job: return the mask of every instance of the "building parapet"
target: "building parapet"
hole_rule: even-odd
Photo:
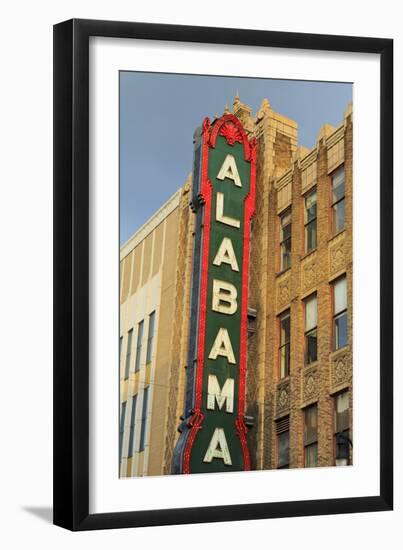
[[[179,206],[181,194],[182,194],[182,186],[161,206],[159,210],[140,227],[137,232],[132,235],[120,248],[120,262],[142,241],[174,210]]]
[[[291,195],[292,176],[296,163],[300,169],[302,174],[302,192],[304,192],[316,183],[316,162],[319,143],[322,141],[328,151],[328,172],[335,170],[344,160],[344,137],[347,119],[352,113],[352,105],[350,102],[345,112],[343,122],[336,128],[328,124],[324,124],[320,129],[315,146],[311,149],[300,147],[296,150],[293,156],[293,162],[289,169],[276,179],[274,183],[278,193],[278,211],[284,210],[290,201]]]

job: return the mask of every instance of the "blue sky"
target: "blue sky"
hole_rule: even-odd
[[[312,147],[322,124],[327,123],[337,126],[342,121],[345,108],[352,99],[352,85],[348,83],[338,83],[228,77],[129,72],[120,72],[120,239],[122,244],[183,184],[192,168],[193,145],[192,140],[194,129],[201,124],[205,116],[213,118],[215,114],[221,115],[226,104],[231,108],[237,91],[242,102],[248,104],[255,115],[264,97],[268,99],[273,110],[298,122],[299,145]]]

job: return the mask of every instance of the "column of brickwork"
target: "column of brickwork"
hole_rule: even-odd
[[[346,214],[345,256],[347,277],[348,328],[348,343],[350,351],[350,360],[348,364],[348,377],[350,382],[349,399],[350,437],[352,440],[353,428],[353,392],[352,388],[353,372],[353,358],[354,356],[353,345],[353,258],[352,254],[353,248],[353,125],[351,107],[345,118],[344,153],[345,180]],[[353,464],[353,454],[351,446],[350,449],[350,463]]]
[[[257,114],[254,132],[258,142],[257,188],[256,197],[256,214],[253,224],[251,238],[251,255],[250,270],[251,288],[249,304],[257,309],[256,330],[252,344],[253,354],[249,353],[247,380],[247,400],[248,408],[255,417],[255,427],[249,434],[250,448],[256,456],[256,469],[272,468],[275,445],[274,428],[274,409],[275,395],[272,390],[277,364],[276,355],[275,276],[277,252],[277,236],[276,196],[274,188],[274,177],[279,175],[289,166],[297,141],[297,125],[292,121],[274,112],[267,100],[263,100],[261,107]]]
[[[189,202],[190,177],[184,186],[180,203],[179,223],[177,249],[177,262],[175,280],[175,307],[172,320],[173,328],[171,350],[169,388],[165,388],[169,395],[166,423],[166,431],[164,461],[164,473],[169,474],[171,470],[171,464],[174,447],[178,436],[177,430],[183,410],[184,380],[185,379],[189,313],[190,309],[190,295],[194,222],[194,216],[190,209]]]
[[[319,143],[317,166],[317,293],[318,315],[318,360],[319,364],[318,377],[319,390],[318,411],[318,466],[330,466],[333,462],[333,402],[329,392],[330,372],[329,356],[332,351],[332,304],[331,289],[329,283],[329,223],[330,179],[328,175],[328,167],[326,142],[323,138]]]
[[[269,119],[267,131],[270,141],[269,145],[270,171],[270,190],[268,210],[268,251],[266,293],[266,330],[267,362],[265,370],[265,379],[261,381],[264,386],[264,392],[262,396],[265,406],[265,418],[263,443],[265,460],[264,468],[275,468],[277,464],[277,440],[275,419],[286,415],[291,403],[290,385],[287,389],[287,379],[279,382],[278,331],[278,318],[279,308],[283,311],[290,306],[291,290],[291,278],[287,284],[282,275],[278,278],[277,274],[279,267],[279,226],[277,194],[275,187],[275,178],[279,177],[292,167],[292,158],[296,150],[297,140],[297,123],[269,109],[267,114]],[[280,285],[288,285],[286,304],[283,299],[277,299],[279,292],[283,293],[284,287],[280,291]],[[283,407],[284,397],[287,392],[288,403]],[[292,265],[295,263],[292,258]]]
[[[264,436],[264,411],[262,406],[263,400],[261,381],[264,376],[264,369],[266,365],[266,344],[265,340],[266,326],[266,317],[265,290],[267,283],[267,252],[268,230],[267,218],[268,204],[268,184],[269,176],[267,162],[267,148],[266,137],[263,132],[258,138],[257,175],[256,184],[256,212],[252,223],[250,255],[249,292],[249,306],[257,310],[256,331],[253,336],[249,338],[250,348],[248,355],[246,410],[247,414],[254,417],[254,428],[248,432],[248,442],[251,455],[252,469],[262,469],[262,446],[261,442]]]
[[[304,306],[300,299],[301,291],[301,257],[304,251],[304,228],[303,224],[304,204],[301,195],[301,173],[297,157],[293,166],[292,189],[292,248],[290,292],[291,331],[290,368],[290,467],[300,467],[304,465],[303,440],[303,415],[301,411],[301,389],[304,373]]]
[[[275,286],[276,270],[276,240],[273,236],[276,234],[277,226],[276,214],[277,208],[277,194],[274,185],[274,180],[270,184],[268,209],[266,221],[269,235],[267,252],[268,256],[266,286],[266,323],[267,327],[266,338],[266,345],[267,349],[263,399],[264,421],[263,446],[263,469],[270,469],[274,467],[273,458],[276,446],[274,417],[275,415],[275,387],[278,369],[277,350],[276,313],[275,314],[276,302]]]

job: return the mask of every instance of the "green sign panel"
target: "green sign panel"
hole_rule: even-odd
[[[254,210],[256,151],[256,141],[249,142],[240,121],[234,115],[225,115],[211,125],[206,118],[201,132],[195,136],[195,160],[193,188],[193,206],[196,213],[196,230],[193,263],[192,310],[190,326],[187,387],[181,437],[175,450],[173,471],[177,473],[200,473],[247,470],[251,467],[247,445],[244,409],[247,344],[248,270],[250,231],[250,221]]]

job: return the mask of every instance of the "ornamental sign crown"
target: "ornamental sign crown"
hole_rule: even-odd
[[[245,470],[250,470],[250,457],[246,439],[245,410],[245,387],[247,352],[247,323],[250,222],[254,213],[257,145],[255,139],[249,141],[241,123],[234,115],[225,114],[212,123],[206,118],[202,126],[196,130],[194,137],[194,159],[191,206],[196,216],[192,279],[191,308],[188,347],[186,389],[180,435],[174,451],[171,473],[202,473]]]

